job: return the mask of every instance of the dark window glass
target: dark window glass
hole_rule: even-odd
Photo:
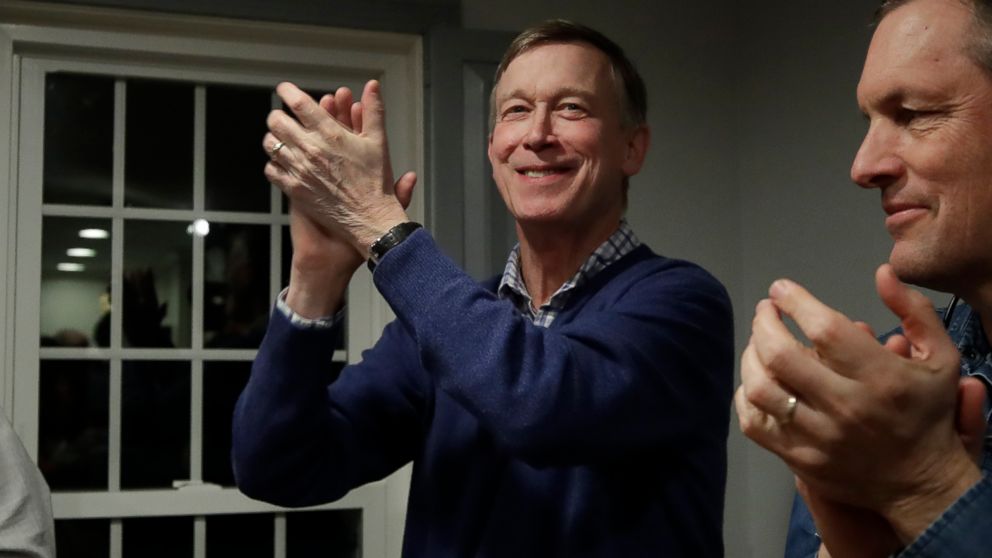
[[[193,519],[189,517],[154,517],[152,518],[127,518],[122,520],[123,548],[123,558],[193,558]]]
[[[39,466],[52,490],[106,489],[108,468],[109,367],[107,362],[84,360],[44,360],[40,361],[39,448]]]
[[[132,80],[127,82],[125,144],[125,206],[187,209],[192,208],[194,145],[194,86],[190,84],[158,80]]]
[[[270,266],[270,227],[265,225],[212,224],[209,235],[205,238],[205,282],[204,325],[205,345],[209,347],[226,348],[257,348],[264,334],[272,302],[269,288]]]
[[[191,347],[192,237],[186,222],[130,220],[125,222],[123,293],[123,338],[125,347]]]
[[[44,160],[43,199],[45,203],[99,205],[109,206],[112,201],[113,137],[114,119],[114,79],[110,77],[65,73],[51,73],[46,76],[45,95]]]
[[[247,382],[250,374],[251,362],[205,362],[203,380],[203,481],[229,486],[235,485],[230,461],[232,416],[236,401]]]
[[[361,543],[362,523],[361,510],[330,510],[328,511],[288,513],[286,522],[287,540],[287,558],[310,558],[316,556],[327,558],[358,558],[361,554]]]
[[[110,521],[106,519],[75,519],[71,520],[55,520],[56,547],[59,558],[108,558],[110,554]]]
[[[189,364],[185,362],[153,361],[124,361],[123,366],[122,397],[121,485],[123,489],[171,487],[174,480],[189,480],[190,401],[191,376]]]
[[[262,146],[262,140],[267,130],[266,119],[271,109],[271,89],[266,88],[211,85],[207,87],[206,144],[205,170],[206,188],[206,209],[214,210],[268,212],[270,208],[270,187],[262,171],[268,158]]]
[[[213,516],[206,517],[206,558],[271,558],[274,553],[274,517],[270,514],[245,514],[247,515]]]
[[[63,346],[80,347],[109,345],[109,312],[111,269],[111,223],[109,219],[57,217],[44,217],[42,228],[42,266],[40,312],[41,346]],[[103,235],[107,238],[83,238]]]

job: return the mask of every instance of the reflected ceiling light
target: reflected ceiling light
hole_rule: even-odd
[[[96,256],[96,251],[92,249],[88,248],[77,247],[75,248],[69,248],[67,251],[67,255],[71,257],[89,258]]]
[[[83,264],[62,262],[63,263],[58,263],[56,267],[59,271],[72,272],[80,272],[85,270],[85,266]]]
[[[193,221],[187,228],[187,233],[201,237],[204,237],[208,235],[210,231],[210,224],[206,219],[198,218]]]
[[[88,229],[83,229],[79,231],[79,235],[81,238],[92,239],[105,239],[109,237],[108,231],[101,229],[93,228]]]

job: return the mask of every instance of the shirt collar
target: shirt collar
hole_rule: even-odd
[[[519,243],[511,250],[497,292],[499,297],[510,299],[522,313],[536,322],[545,321],[547,326],[551,320],[541,320],[541,314],[548,311],[553,312],[552,319],[564,306],[572,292],[607,267],[638,247],[641,243],[624,217],[620,222],[617,229],[588,257],[573,276],[561,286],[541,308],[534,312],[531,304],[532,300],[523,281],[520,265],[520,248]]]
[[[961,355],[961,374],[979,378],[985,383],[987,392],[985,411],[987,420],[992,422],[992,349],[982,326],[980,316],[976,311],[966,304],[959,304],[952,312],[948,333]],[[986,434],[986,446],[992,446],[992,428]]]

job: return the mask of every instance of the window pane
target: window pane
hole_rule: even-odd
[[[41,346],[108,346],[109,340],[109,320],[109,295],[111,256],[110,219],[44,217],[42,232],[42,267],[40,313]],[[97,231],[106,234],[107,238],[85,238],[81,236],[102,236]]]
[[[127,83],[126,105],[125,176],[125,206],[192,209],[194,118],[194,86],[190,84],[158,80],[132,80]]]
[[[111,205],[112,187],[114,107],[114,81],[112,77],[65,73],[51,73],[46,75],[45,97],[44,158],[44,174],[43,199],[45,203],[103,205]]]
[[[190,401],[191,374],[189,364],[184,362],[125,361],[123,365],[122,398],[121,486],[125,489],[160,487],[171,487],[174,480],[189,479]]]
[[[270,269],[270,227],[263,225],[213,224],[206,239],[204,326],[206,347],[257,348],[264,334],[271,305],[269,285]]]
[[[189,517],[154,517],[152,518],[127,518],[122,520],[123,548],[123,558],[193,558],[193,519]]]
[[[262,140],[267,130],[266,119],[271,109],[272,89],[213,85],[207,88],[206,141],[205,175],[206,187],[206,209],[214,210],[269,212],[270,206],[270,186],[264,176],[263,170],[268,158],[262,147]]]
[[[251,367],[251,362],[204,362],[203,450],[203,481],[229,486],[234,486],[234,479],[230,461],[232,416],[237,398],[247,383]]]
[[[109,529],[110,521],[106,519],[86,519],[82,520],[55,520],[56,547],[59,558],[109,558],[110,534]]]
[[[274,517],[270,514],[248,514],[246,515],[210,516],[206,517],[206,558],[272,558],[274,551]]]
[[[191,293],[192,243],[187,223],[176,222],[131,220],[125,223],[123,292],[123,311],[124,345],[130,347],[191,347],[191,318],[190,297]]]
[[[310,558],[316,556],[324,558],[358,558],[362,552],[360,543],[362,528],[361,510],[332,510],[316,512],[299,512],[287,514],[287,549],[286,558]]]
[[[109,368],[106,362],[83,360],[41,360],[40,365],[39,448],[39,466],[52,490],[107,489],[108,449],[107,451],[108,425]]]

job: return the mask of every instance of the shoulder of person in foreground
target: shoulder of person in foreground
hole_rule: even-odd
[[[11,426],[0,411],[0,556],[15,558],[55,558],[55,540],[50,491],[38,468],[33,462]]]

